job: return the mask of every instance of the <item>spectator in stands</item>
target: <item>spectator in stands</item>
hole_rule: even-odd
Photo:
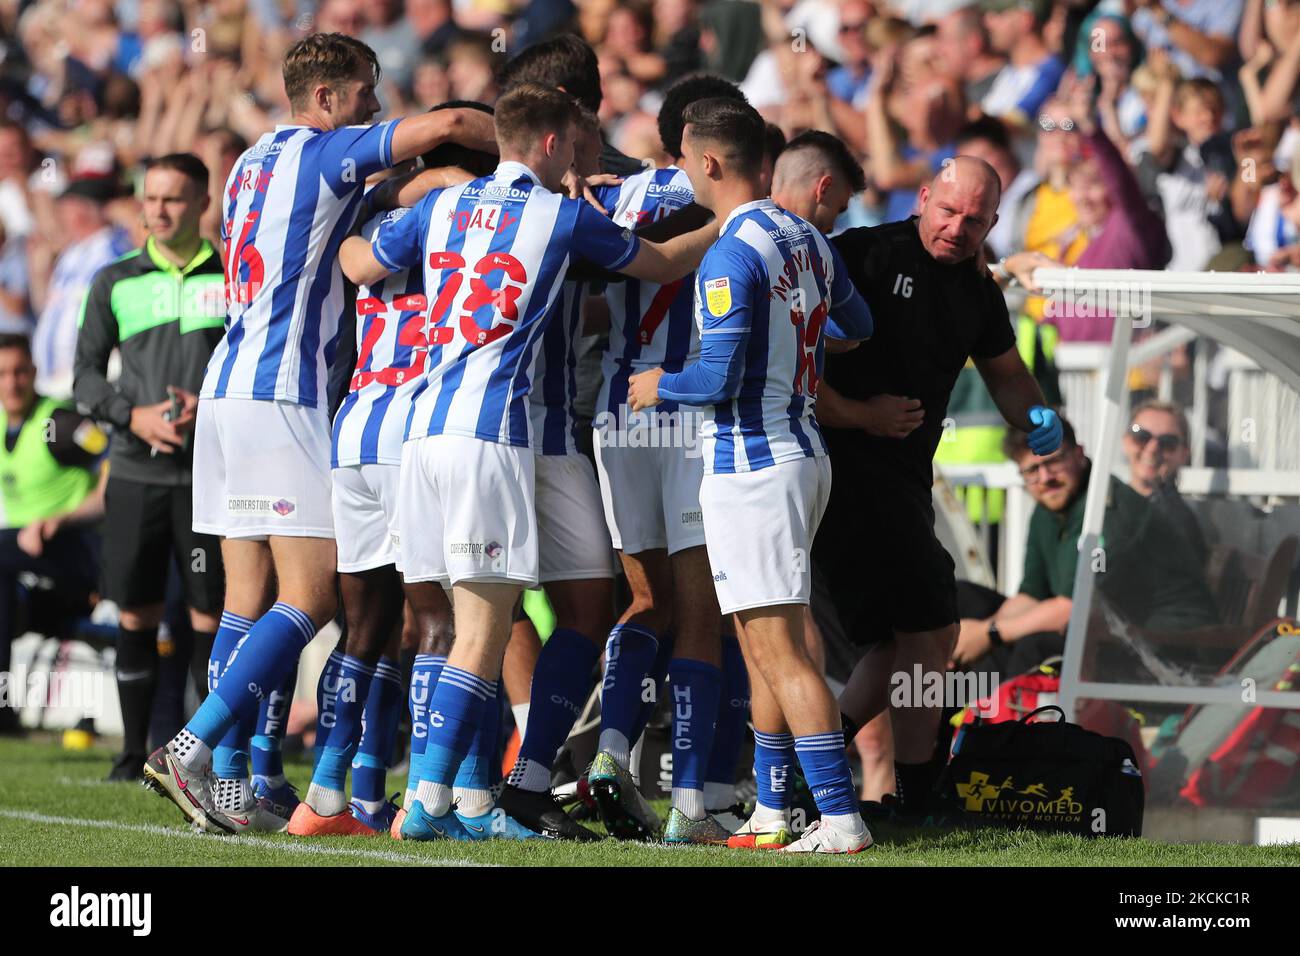
[[[900,221],[914,214],[918,189],[932,180],[955,155],[955,138],[963,122],[964,110],[959,82],[937,71],[936,43],[932,35],[915,36],[900,48],[883,50],[877,57],[867,107],[867,132],[871,146],[868,169],[875,186],[888,194],[884,217],[885,221]],[[895,122],[904,134],[900,139],[895,130]]]
[[[1160,269],[1169,260],[1170,248],[1163,221],[1147,204],[1132,170],[1095,120],[1091,102],[1092,81],[1074,81],[1069,90],[1069,135],[1078,137],[1086,157],[1069,171],[1070,193],[1085,244],[1073,264],[1083,268],[1126,269]],[[1059,327],[1061,341],[1109,341],[1113,319],[1103,311],[1092,308],[1075,309],[1069,302],[1046,315]],[[998,266],[1003,279],[1014,276],[1031,291],[1039,291],[1031,276],[1036,268],[1068,264],[1041,252],[1019,252],[1009,257]]]
[[[36,392],[36,371],[29,342],[25,336],[0,334],[0,404],[6,417],[6,435],[0,454],[0,625],[0,674],[9,672],[11,646],[19,624],[19,576],[32,573],[51,584],[62,617],[74,617],[88,609],[88,598],[97,586],[99,563],[98,542],[89,529],[104,513],[99,468],[109,439],[92,420],[80,416],[67,404]],[[0,728],[13,725],[13,714],[0,705]]]
[[[96,271],[131,248],[131,240],[126,231],[109,223],[103,207],[114,194],[112,183],[105,179],[75,180],[58,198],[56,211],[66,244],[54,263],[33,337],[32,348],[41,377],[36,384],[42,392],[56,398],[71,396],[78,320],[83,299]]]
[[[1288,164],[1276,173],[1275,180],[1261,189],[1247,232],[1247,246],[1255,258],[1256,264],[1269,270],[1300,269],[1300,148],[1295,148]],[[1264,169],[1273,165],[1270,161],[1266,166],[1260,163],[1261,177],[1265,175]]]
[[[956,666],[1011,675],[1021,674],[1062,653],[1070,614],[1091,466],[1069,423],[1063,420],[1064,436],[1060,450],[1041,459],[1032,453],[1020,431],[1008,431],[1003,451],[1016,463],[1037,506],[1030,519],[1024,569],[1018,593],[1010,598],[968,584],[963,587],[962,613],[971,614],[975,595],[987,603],[981,614],[963,618],[953,660]],[[1138,627],[1180,631],[1215,623],[1216,611],[1201,568],[1177,530],[1144,497],[1112,476],[1103,524],[1104,573],[1099,576],[1099,591],[1124,618]]]
[[[1232,214],[1228,199],[1230,179],[1237,174],[1229,135],[1221,130],[1225,109],[1224,94],[1211,80],[1200,78],[1177,81],[1165,58],[1153,57],[1152,66],[1159,64],[1157,93],[1150,116],[1143,160],[1154,168],[1172,254],[1167,268],[1174,271],[1200,271],[1218,253],[1223,242],[1238,239],[1242,233]]]
[[[1065,68],[1061,59],[1050,50],[1042,34],[1051,10],[1050,0],[980,0],[992,49],[1009,57],[1009,61],[997,75],[981,102],[982,112],[1005,122],[1015,130],[1028,129],[1036,121],[1041,107],[1057,87]]]
[[[1174,404],[1152,400],[1140,404],[1132,414],[1128,432],[1124,435],[1123,448],[1129,467],[1129,486],[1148,499],[1170,524],[1182,533],[1201,566],[1205,565],[1208,551],[1199,521],[1178,490],[1177,474],[1190,460],[1189,428],[1185,414]]]
[[[1205,77],[1221,85],[1237,60],[1237,34],[1242,15],[1242,0],[1126,0],[1126,12],[1131,19],[1134,32],[1147,50],[1166,49],[1180,74],[1185,77]]]
[[[977,0],[970,0],[965,5],[942,16],[936,23],[936,37],[944,68],[962,82],[964,95],[972,120],[982,112],[980,105],[988,94],[1005,64],[1005,59],[993,51]]]

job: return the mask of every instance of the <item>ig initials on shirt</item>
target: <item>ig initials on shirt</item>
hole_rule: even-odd
[[[905,298],[910,298],[912,293],[912,277],[899,273],[896,278],[893,289],[893,294],[900,294]]]

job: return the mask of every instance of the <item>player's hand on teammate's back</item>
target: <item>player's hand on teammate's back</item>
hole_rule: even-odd
[[[1063,437],[1063,430],[1060,416],[1052,409],[1041,406],[1032,406],[1028,415],[1030,423],[1035,426],[1028,436],[1028,442],[1032,451],[1037,455],[1042,456],[1053,452],[1059,447]]]
[[[883,394],[872,397],[864,402],[866,408],[863,428],[867,433],[880,437],[902,439],[924,423],[924,410],[919,400],[893,395]]]
[[[564,176],[563,184],[570,199],[584,198],[589,204],[603,215],[608,215],[609,211],[600,203],[591,188],[597,186],[617,185],[622,183],[622,178],[611,174],[597,174],[583,178],[574,168],[570,168]]]
[[[631,375],[628,382],[628,401],[632,411],[639,411],[643,409],[653,407],[660,403],[658,388],[659,382],[664,373],[663,368],[656,368]]]
[[[137,406],[131,410],[130,431],[154,449],[165,454],[172,454],[182,445],[184,440],[176,424],[163,417],[171,407],[170,399],[153,405]]]

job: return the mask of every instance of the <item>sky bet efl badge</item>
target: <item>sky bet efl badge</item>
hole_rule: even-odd
[[[731,308],[731,296],[728,277],[705,280],[706,303],[711,314],[716,317],[724,316]]]

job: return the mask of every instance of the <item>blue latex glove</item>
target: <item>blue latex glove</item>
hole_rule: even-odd
[[[1028,443],[1031,449],[1036,455],[1045,456],[1055,451],[1060,446],[1063,435],[1062,423],[1058,414],[1051,409],[1043,406],[1033,406],[1028,413],[1029,420],[1035,427],[1028,437]]]

